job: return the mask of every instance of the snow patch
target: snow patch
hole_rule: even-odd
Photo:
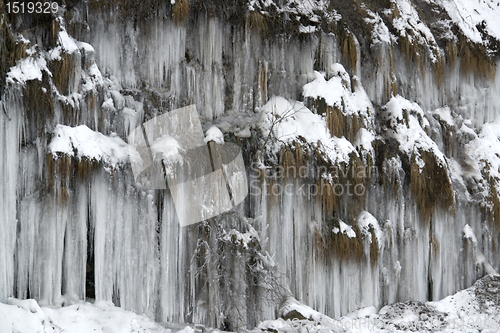
[[[145,316],[121,309],[111,304],[104,305],[100,304],[93,305],[89,303],[81,303],[61,308],[40,307],[35,300],[20,300],[9,298],[7,304],[0,303],[0,332],[45,332],[60,333],[64,332],[81,333],[93,332],[102,333],[170,333],[171,331],[154,322]],[[195,331],[191,329],[191,331],[187,330],[183,333],[192,333]]]
[[[85,125],[81,125],[76,127],[71,127],[58,124],[55,129],[53,138],[49,146],[49,150],[55,157],[59,152],[71,156],[75,156],[81,159],[85,157],[91,160],[101,161],[111,166],[115,167],[119,164],[126,163],[129,159],[129,145],[116,135],[106,136],[98,132],[92,130]]]
[[[478,1],[472,0],[443,0],[437,3],[444,8],[453,21],[453,22],[457,24],[465,35],[473,42],[478,43],[487,44],[487,41],[483,41],[482,36],[477,27],[478,25],[483,26],[486,32],[500,41],[500,22],[498,18],[500,14],[500,8],[498,0],[487,0],[489,1],[482,0]]]
[[[332,231],[336,234],[340,233],[339,232],[346,235],[350,238],[354,238],[356,237],[356,233],[354,231],[351,226],[348,225],[342,221],[339,221],[339,228],[335,227],[334,227]]]
[[[372,240],[372,235],[370,231],[370,227],[372,227],[379,242],[380,247],[382,243],[381,240],[383,235],[382,231],[377,220],[373,215],[366,211],[362,211],[357,217],[356,221],[362,232],[369,240],[371,244]]]
[[[302,103],[297,101],[289,101],[282,97],[273,96],[261,109],[262,114],[259,126],[266,137],[272,133],[277,140],[274,150],[276,153],[283,144],[289,144],[301,138],[324,153],[324,156],[328,157],[332,163],[349,162],[349,154],[355,150],[352,144],[344,138],[331,137],[324,117],[313,113]]]
[[[316,71],[314,72],[315,78],[314,80],[303,87],[303,93],[304,97],[310,97],[316,99],[324,99],[327,105],[337,108],[348,114],[357,112],[364,115],[373,109],[370,99],[360,84],[356,84],[354,91],[351,90],[351,80],[349,76],[342,65],[336,64],[330,69],[334,76],[327,81],[323,75]]]
[[[416,161],[422,171],[425,164],[420,157],[420,150],[433,153],[438,163],[443,167],[447,167],[447,161],[444,155],[439,149],[437,145],[427,134],[424,129],[429,126],[428,120],[424,117],[424,113],[418,104],[408,101],[399,95],[392,98],[384,107],[385,111],[383,115],[389,124],[388,134],[399,142],[400,146],[400,150],[407,154],[410,158],[415,155]]]
[[[7,83],[13,84],[17,82],[23,84],[27,81],[36,79],[40,81],[42,80],[42,70],[48,71],[46,64],[46,60],[42,57],[35,58],[27,57],[28,58],[21,59],[16,66],[11,67],[9,72],[7,74]]]
[[[211,141],[213,141],[218,144],[224,144],[224,136],[220,129],[218,127],[214,126],[212,126],[206,131],[206,135],[204,141],[207,143]]]

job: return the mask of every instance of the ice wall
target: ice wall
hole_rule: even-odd
[[[66,74],[52,69],[50,60],[44,80],[30,80],[42,86],[32,89],[23,82],[13,82],[2,97],[0,185],[4,200],[0,203],[0,302],[8,297],[35,298],[43,304],[65,304],[87,297],[108,301],[162,321],[185,321],[232,329],[254,325],[260,320],[273,318],[284,296],[291,296],[334,318],[364,306],[380,306],[396,301],[438,299],[469,286],[485,272],[475,259],[475,249],[463,235],[464,226],[468,223],[477,237],[477,246],[498,271],[499,263],[490,207],[479,199],[457,198],[453,210],[434,208],[431,223],[424,223],[400,159],[384,159],[381,179],[369,179],[365,200],[343,196],[332,211],[325,197],[302,192],[303,186],[316,185],[318,180],[290,177],[274,180],[260,178],[256,169],[247,170],[259,193],[253,193],[237,211],[195,226],[180,228],[169,192],[138,189],[127,162],[112,164],[100,158],[90,160],[74,154],[48,152],[57,124],[72,126],[82,125],[106,135],[124,138],[139,124],[171,109],[195,103],[206,125],[216,123],[247,149],[245,159],[252,163],[259,142],[257,125],[235,121],[239,116],[249,119],[274,95],[302,101],[303,86],[316,78],[314,70],[325,72],[327,78],[333,76],[340,62],[346,63],[338,37],[330,33],[284,36],[270,36],[243,25],[231,25],[218,18],[201,15],[184,24],[175,24],[171,17],[153,16],[145,23],[122,20],[110,12],[77,7],[74,22],[66,23],[70,35],[86,44],[67,39],[72,48],[59,51],[69,57],[60,59],[70,69]],[[497,115],[498,80],[461,72],[460,62],[446,65],[446,78],[438,85],[432,64],[419,68],[387,42],[373,48],[377,66],[365,66],[357,48],[358,60],[348,71],[358,76],[351,81],[363,86],[376,109],[388,101],[396,83],[398,94],[419,103],[426,112],[447,104],[464,118],[471,118],[478,125],[492,121]],[[371,259],[374,250],[367,234],[362,236],[359,259],[325,255],[317,235],[328,238],[331,230],[325,227],[325,220],[341,219],[354,227],[361,213],[371,213],[381,231],[378,260]],[[464,148],[464,142],[449,143],[445,126],[434,124],[429,135],[449,157]],[[35,107],[28,101],[43,89],[50,92],[50,107]],[[288,189],[288,194],[272,194],[272,185]],[[315,156],[308,161],[312,164],[325,163],[324,158]],[[247,126],[248,135],[232,136]],[[376,118],[369,129],[375,131],[379,125]],[[81,29],[77,19],[88,24],[88,29]],[[345,137],[357,137],[354,128]],[[293,144],[294,155],[302,148]],[[457,185],[457,193],[467,190]]]

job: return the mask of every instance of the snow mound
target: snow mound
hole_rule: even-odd
[[[468,143],[465,148],[466,153],[470,156],[472,161],[474,161],[474,168],[477,172],[481,172],[483,170],[487,170],[488,175],[496,179],[500,179],[500,122],[494,122],[483,125],[476,139],[473,140]]]
[[[12,83],[10,84],[19,83],[23,84],[27,81],[32,80],[42,80],[42,70],[48,71],[46,62],[43,57],[34,58],[28,57],[27,58],[21,59],[16,66],[11,67],[7,75],[7,83]]]
[[[171,331],[152,321],[145,316],[136,314],[108,304],[101,303],[93,305],[88,303],[75,304],[67,307],[57,308],[40,307],[35,300],[19,300],[10,298],[7,304],[0,303],[0,332],[11,332],[30,333],[41,332],[60,333],[64,332],[81,333],[93,332],[98,333],[170,333]],[[193,333],[186,330],[185,333]]]
[[[211,141],[213,141],[218,144],[224,144],[224,136],[220,129],[218,127],[214,126],[211,126],[206,132],[206,136],[204,140],[207,143]]]
[[[325,320],[332,321],[332,319],[322,314],[317,311],[306,305],[301,303],[294,298],[290,296],[285,301],[279,311],[280,318],[289,319],[293,319],[319,321]]]
[[[483,43],[482,33],[478,30],[478,26],[485,30],[490,35],[500,41],[500,22],[498,18],[500,14],[500,10],[499,1],[495,0],[484,1],[466,0],[443,0],[438,2],[446,11],[451,18],[460,28],[465,35],[472,41],[478,43]]]
[[[376,218],[373,215],[366,211],[362,211],[358,216],[356,220],[359,227],[363,235],[367,237],[370,243],[372,242],[372,236],[370,231],[370,227],[374,229],[375,235],[379,241],[379,246],[381,246],[381,241],[383,233]]]
[[[344,138],[331,137],[330,133],[326,125],[325,118],[309,110],[302,102],[294,101],[290,101],[282,97],[273,96],[261,109],[262,114],[259,125],[265,137],[272,134],[275,138],[274,147],[264,147],[276,153],[285,144],[290,144],[296,141],[305,142],[318,149],[333,163],[348,162],[350,153],[355,152],[355,148],[349,141]]]
[[[384,107],[385,111],[383,116],[388,125],[388,135],[398,141],[400,145],[399,149],[405,153],[409,157],[415,156],[417,162],[421,171],[426,164],[420,157],[420,151],[427,151],[432,153],[436,158],[438,164],[442,167],[447,168],[447,161],[444,155],[440,150],[436,143],[429,137],[424,129],[429,127],[429,121],[424,117],[424,113],[418,104],[409,101],[399,95],[392,98]]]
[[[500,332],[500,275],[487,275],[479,280],[471,287],[436,302],[422,302],[410,301],[402,303],[397,303],[386,306],[377,311],[375,307],[367,307],[354,311],[339,319],[332,319],[299,302],[293,298],[287,298],[279,313],[282,318],[262,322],[253,332],[269,331],[274,332],[300,332],[321,333],[344,332],[352,333],[371,332],[385,333],[392,332],[434,332],[451,333],[468,332],[473,333]]]
[[[358,84],[356,80],[351,89],[351,80],[348,74],[342,65],[338,64],[334,64],[331,69],[333,76],[327,81],[321,73],[315,71],[315,80],[303,86],[303,94],[305,98],[310,97],[316,99],[324,99],[327,105],[337,108],[348,114],[356,113],[363,114],[367,114],[373,107],[369,98],[360,84]]]
[[[101,133],[92,130],[85,125],[81,125],[76,127],[72,127],[58,124],[55,129],[53,138],[49,146],[49,150],[55,157],[59,153],[77,157],[81,159],[85,157],[90,160],[101,161],[110,166],[116,167],[117,165],[125,163],[129,161],[129,154],[131,147],[116,135],[106,136]]]

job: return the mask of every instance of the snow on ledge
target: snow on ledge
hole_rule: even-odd
[[[349,162],[349,154],[356,151],[353,145],[345,138],[332,137],[327,127],[325,118],[312,112],[301,102],[289,100],[278,96],[273,96],[261,109],[262,113],[259,125],[265,137],[272,133],[278,141],[273,148],[266,147],[266,149],[270,149],[275,152],[279,151],[283,143],[291,143],[301,138],[324,153],[329,158],[332,163]]]
[[[315,80],[303,86],[303,96],[317,99],[324,98],[327,105],[338,108],[345,113],[349,114],[357,112],[361,114],[366,113],[373,108],[371,101],[359,82],[354,78],[353,83],[354,85],[351,89],[351,79],[349,75],[341,64],[334,64],[329,71],[335,75],[327,81],[321,72],[314,71]]]
[[[211,126],[206,132],[206,136],[204,140],[207,143],[211,141],[213,141],[218,144],[224,144],[224,136],[220,129],[218,127],[214,126]]]
[[[36,58],[26,57],[28,58],[21,59],[16,66],[11,67],[9,72],[7,74],[7,83],[13,84],[17,82],[23,84],[27,81],[36,79],[40,81],[42,80],[42,70],[48,71],[47,68],[45,59],[41,57]]]
[[[337,234],[340,232],[343,234],[347,235],[350,238],[355,238],[356,236],[356,234],[352,228],[352,227],[343,222],[344,221],[339,220],[339,228],[335,227],[332,229],[333,233]]]
[[[54,155],[61,153],[71,156],[75,156],[80,159],[85,157],[91,160],[101,161],[109,165],[114,166],[125,163],[129,161],[130,146],[116,135],[106,136],[101,133],[92,130],[85,125],[81,125],[76,127],[72,127],[58,124],[55,129],[53,138],[49,146],[49,151]]]
[[[383,244],[381,242],[383,234],[378,222],[376,218],[371,214],[364,210],[357,215],[357,223],[361,230],[364,235],[369,239],[370,243],[372,242],[372,236],[370,230],[370,226],[373,228],[378,241],[379,241],[379,247]]]

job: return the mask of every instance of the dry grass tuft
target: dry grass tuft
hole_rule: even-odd
[[[339,228],[339,220],[335,218],[325,221],[316,232],[315,237],[315,249],[317,258],[327,263],[334,259],[345,261],[353,260],[359,263],[362,260],[364,251],[364,245],[359,227],[356,225],[351,226],[357,237],[351,238],[342,232],[334,233],[333,228]]]
[[[49,64],[49,68],[53,74],[53,81],[56,87],[60,94],[64,95],[68,95],[71,91],[70,85],[75,81],[75,74],[76,63],[79,58],[74,54],[61,54],[61,60],[55,60]]]
[[[379,242],[374,229],[370,224],[370,228],[369,230],[371,234],[372,241],[370,245],[370,260],[372,267],[374,267],[378,265],[379,258],[380,254],[379,246]]]
[[[176,1],[173,7],[173,12],[174,22],[177,24],[184,24],[189,16],[190,12],[190,5],[189,0],[176,0]]]
[[[312,108],[315,109],[318,114],[325,115],[326,119],[326,123],[331,135],[333,136],[340,137],[344,136],[348,140],[352,142],[354,141],[356,137],[359,130],[364,127],[363,120],[356,114],[348,116],[345,115],[340,108],[336,107],[332,107],[326,104],[325,100],[322,98],[314,100],[312,104]]]
[[[476,76],[481,76],[487,79],[492,80],[496,75],[496,65],[493,59],[490,58],[484,46],[473,43],[464,37],[460,37],[459,41],[457,53],[460,59],[461,70],[467,74],[472,73]]]
[[[453,41],[448,41],[446,44],[446,53],[445,51],[446,57],[446,62],[451,68],[455,68],[458,52],[457,44]]]
[[[493,205],[493,215],[492,213],[493,224],[495,228],[500,229],[500,203],[499,194],[496,187],[496,181],[491,178],[490,182],[491,194],[491,198]]]
[[[422,222],[426,225],[432,217],[433,211],[436,207],[447,209],[454,208],[454,192],[446,169],[438,164],[436,157],[433,153],[427,151],[419,150],[420,156],[425,163],[422,172],[416,161],[416,157],[414,156],[411,163],[411,188],[420,212]]]
[[[434,64],[435,70],[435,76],[438,87],[442,87],[443,83],[445,82],[446,72],[446,60],[442,57],[438,57],[438,61]]]
[[[267,36],[269,33],[269,28],[265,18],[264,17],[260,12],[254,11],[249,11],[246,17],[246,26],[256,32]]]

